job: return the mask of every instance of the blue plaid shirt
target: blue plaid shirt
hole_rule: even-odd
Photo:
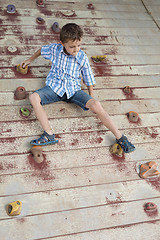
[[[86,54],[81,50],[78,52],[76,56],[68,55],[63,51],[63,47],[61,44],[53,43],[55,44],[46,45],[41,48],[41,55],[46,59],[51,60],[52,64],[50,71],[46,79],[46,85],[51,87],[54,92],[61,97],[66,93],[68,99],[74,95],[78,90],[81,90],[81,74],[84,82],[87,86],[94,85],[96,82],[90,66],[89,61]]]

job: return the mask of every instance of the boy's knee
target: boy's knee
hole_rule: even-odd
[[[102,107],[100,102],[94,99],[92,99],[89,105],[89,109],[93,111],[94,113],[98,113],[101,109]]]
[[[30,99],[31,104],[36,103],[40,103],[41,101],[40,96],[35,92],[33,93],[29,96],[29,101]]]

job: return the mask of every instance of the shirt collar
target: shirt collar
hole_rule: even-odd
[[[61,44],[61,47],[60,52],[67,56],[72,57],[78,59],[78,56],[80,51],[78,52],[76,56],[68,55],[64,52],[64,48]]]

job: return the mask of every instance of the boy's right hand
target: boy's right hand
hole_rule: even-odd
[[[24,68],[32,62],[30,60],[26,60],[22,62],[21,61],[20,65],[23,69]]]

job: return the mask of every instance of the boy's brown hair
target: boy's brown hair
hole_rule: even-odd
[[[69,23],[65,25],[64,25],[61,30],[60,33],[60,41],[63,43],[65,43],[69,41],[69,40],[73,41],[78,40],[80,41],[83,36],[83,32],[79,25],[78,25],[74,23]]]

